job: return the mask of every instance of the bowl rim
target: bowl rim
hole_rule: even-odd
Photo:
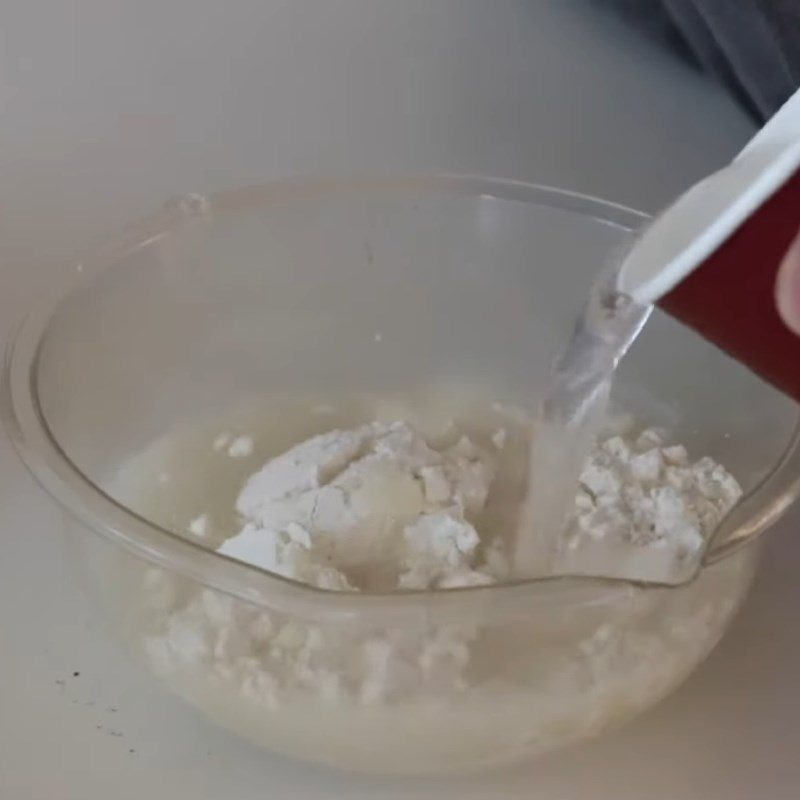
[[[168,202],[161,211],[122,230],[70,265],[63,281],[55,281],[19,324],[6,349],[0,411],[15,449],[36,480],[68,513],[102,537],[153,564],[250,603],[322,621],[372,618],[377,622],[429,619],[433,613],[438,621],[472,619],[523,609],[529,614],[535,601],[537,610],[564,605],[603,605],[617,602],[642,588],[633,582],[575,576],[529,579],[485,586],[435,590],[412,590],[381,594],[333,591],[310,586],[227,557],[151,522],[110,497],[74,464],[49,428],[39,399],[37,378],[40,350],[54,311],[68,294],[115,262],[198,218],[290,202],[305,202],[348,193],[387,192],[446,193],[508,200],[570,212],[631,232],[649,219],[648,215],[622,205],[572,191],[521,181],[463,175],[435,174],[343,180],[290,179],[203,196],[189,194]],[[796,427],[782,457],[765,478],[744,497],[714,535],[720,543],[707,560],[716,561],[749,542],[776,521],[800,493],[800,425]]]

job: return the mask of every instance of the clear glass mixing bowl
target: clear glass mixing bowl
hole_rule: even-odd
[[[672,690],[704,658],[722,634],[748,588],[755,559],[754,547],[730,549],[767,528],[798,493],[797,410],[792,403],[676,323],[656,313],[620,371],[615,401],[650,424],[662,424],[693,451],[719,459],[741,480],[746,496],[724,524],[720,559],[690,585],[670,590],[574,578],[422,593],[375,595],[329,592],[303,586],[216,554],[193,539],[170,531],[120,495],[113,480],[120,467],[155,440],[194,421],[214,419],[259,396],[377,392],[390,396],[442,381],[494,388],[499,399],[534,408],[555,349],[564,338],[595,274],[646,218],[625,208],[563,191],[512,182],[459,177],[424,177],[342,183],[286,183],[204,197],[184,197],[68,272],[67,279],[27,317],[7,355],[3,407],[11,437],[36,478],[64,507],[83,571],[112,618],[112,627],[168,686],[224,725],[272,750],[340,767],[383,772],[424,773],[472,769],[514,761],[594,734],[647,708]],[[324,681],[319,675],[385,651],[397,647],[422,678],[377,701],[339,675]],[[283,683],[270,672],[275,662],[299,671],[298,653],[311,653],[313,640],[322,672]],[[193,638],[192,656],[166,662],[156,631]],[[222,629],[232,623],[261,631],[232,655]],[[439,642],[438,664],[449,663],[457,679],[438,686],[424,672]],[[179,623],[199,608],[202,631]]]

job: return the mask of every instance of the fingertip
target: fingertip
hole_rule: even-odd
[[[784,257],[778,272],[776,283],[776,302],[779,313],[784,322],[793,332],[800,335],[800,235],[798,235]]]

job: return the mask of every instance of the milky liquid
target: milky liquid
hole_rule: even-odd
[[[595,285],[566,346],[556,362],[548,390],[539,408],[530,448],[527,491],[520,515],[513,559],[514,572],[522,578],[558,573],[558,542],[569,512],[573,506],[581,468],[605,418],[614,371],[647,320],[652,307],[642,307],[616,290],[616,274],[605,273]]]

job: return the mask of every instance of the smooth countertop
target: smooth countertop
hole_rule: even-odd
[[[0,333],[4,339],[38,287],[69,262],[69,253],[183,191],[203,192],[285,176],[434,171],[490,174],[555,184],[652,210],[732,155],[751,133],[750,122],[708,81],[643,42],[588,3],[571,0],[299,0],[138,0],[80,0],[50,5],[46,22],[37,4],[8,0],[0,33]],[[547,800],[790,800],[800,788],[800,640],[792,612],[800,606],[798,508],[769,541],[756,589],[733,629],[710,659],[674,697],[618,733],[537,763],[484,777],[438,781],[388,781],[340,776],[263,754],[221,731],[162,690],[109,643],[68,559],[59,512],[23,471],[5,438],[0,436],[0,636],[0,797],[9,800],[131,800],[149,796],[174,800],[492,798]]]

